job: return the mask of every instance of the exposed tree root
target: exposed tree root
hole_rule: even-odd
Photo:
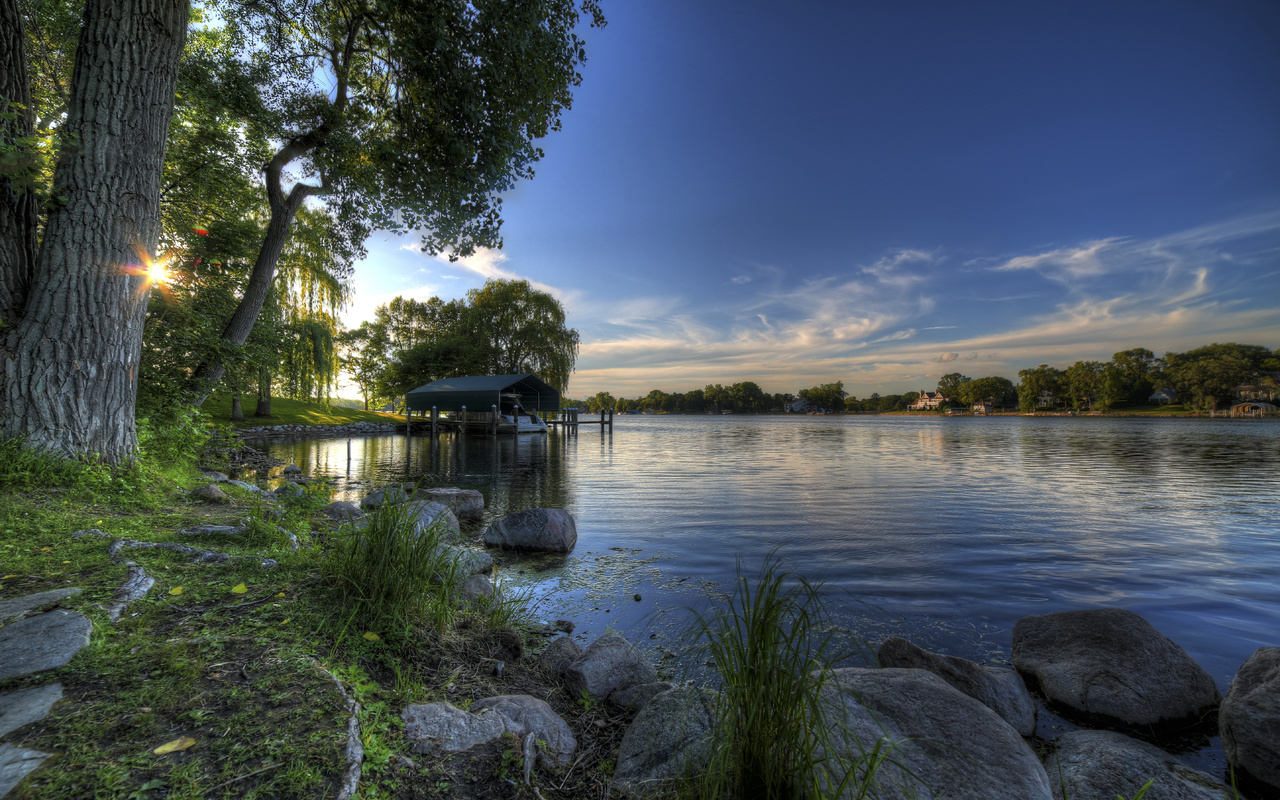
[[[185,544],[166,542],[145,542],[127,539],[115,539],[108,548],[109,558],[116,559],[120,550],[124,548],[165,549],[192,556],[193,563],[209,563],[226,564],[239,560],[257,561],[262,567],[274,567],[279,563],[272,559],[261,558],[254,556],[238,556],[195,548]],[[113,539],[112,535],[96,529],[89,529],[75,532],[71,535],[76,538],[87,536],[95,536]]]
[[[145,596],[155,583],[155,579],[147,574],[143,568],[137,565],[131,565],[128,569],[128,576],[113,595],[111,601],[104,606],[112,622],[116,622],[130,603]]]
[[[341,681],[314,658],[307,657],[308,661],[317,669],[329,677],[335,684],[347,704],[349,714],[347,743],[345,753],[347,761],[346,775],[335,800],[350,800],[356,793],[361,775],[363,758],[363,746],[360,735],[359,714],[359,705],[346,690]]]

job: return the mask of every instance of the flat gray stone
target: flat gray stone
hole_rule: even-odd
[[[0,798],[4,797],[23,780],[26,776],[37,768],[50,754],[20,748],[7,744],[0,744]]]
[[[1225,800],[1233,795],[1230,789],[1210,776],[1186,766],[1158,747],[1111,731],[1077,730],[1065,734],[1056,740],[1056,751],[1045,761],[1045,770],[1054,788],[1054,798],[1066,797],[1072,800],[1111,800],[1118,796],[1133,798],[1148,781],[1155,779],[1145,796],[1151,800]]]
[[[0,629],[0,681],[64,666],[84,647],[88,645],[92,624],[83,614],[63,610],[54,610],[12,623]]]
[[[21,617],[34,611],[41,611],[57,604],[69,597],[81,592],[81,589],[68,587],[23,596],[6,600],[0,602],[0,625]]]
[[[21,727],[45,718],[53,705],[62,697],[63,688],[60,682],[48,685],[13,691],[0,694],[0,738]]]
[[[147,574],[141,566],[133,565],[129,567],[126,579],[113,595],[111,601],[104,606],[111,621],[116,622],[127,608],[129,604],[145,596],[155,584],[155,579]]]
[[[248,528],[237,526],[211,525],[203,525],[192,528],[179,530],[177,534],[186,535],[206,536],[210,535],[221,536],[236,536],[244,534]]]

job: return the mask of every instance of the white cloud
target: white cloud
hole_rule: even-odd
[[[942,362],[949,362],[957,360],[960,356],[959,353],[953,352],[946,352],[937,358],[937,361]]]
[[[1055,280],[1070,279],[1101,275],[1109,271],[1102,257],[1125,240],[1115,237],[1106,239],[1093,241],[1075,247],[1063,248],[1035,255],[1017,256],[994,268],[997,271],[1035,270]]]

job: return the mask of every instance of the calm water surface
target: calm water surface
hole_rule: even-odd
[[[488,519],[531,506],[564,507],[576,517],[578,549],[566,559],[500,557],[501,577],[534,592],[544,618],[575,618],[583,639],[593,639],[606,626],[668,635],[681,606],[703,606],[707,593],[731,586],[738,562],[752,572],[775,546],[791,568],[824,580],[845,627],[874,642],[893,632],[967,658],[1007,658],[1011,625],[1022,615],[1079,608],[1118,607],[1138,612],[1193,655],[1224,688],[1255,647],[1280,644],[1280,424],[1270,421],[996,417],[992,418],[629,416],[618,418],[612,435],[584,426],[577,438],[555,434],[519,437],[385,437],[271,442],[268,450],[314,474],[335,477],[342,498],[356,501],[378,484],[427,476],[432,482],[482,490]]]

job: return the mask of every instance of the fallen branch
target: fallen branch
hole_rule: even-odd
[[[128,539],[115,539],[108,548],[108,556],[114,560],[122,548],[165,549],[191,556],[194,563],[209,563],[226,564],[239,560],[249,560],[258,562],[264,568],[276,567],[278,562],[272,559],[266,559],[253,556],[238,556],[195,548],[185,544],[169,542],[146,542]],[[96,529],[89,529],[73,532],[72,537],[96,536],[106,538],[113,538],[112,535]]]
[[[325,674],[334,682],[347,705],[349,714],[347,743],[345,753],[348,763],[345,778],[335,800],[350,800],[358,788],[364,753],[360,736],[359,713],[360,707],[347,691],[340,680],[315,659],[308,655],[307,660],[317,669]]]

